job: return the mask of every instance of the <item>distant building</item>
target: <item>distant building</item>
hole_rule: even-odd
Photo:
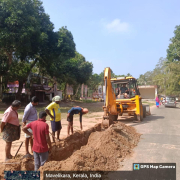
[[[138,86],[139,90],[140,93],[142,98],[145,99],[155,99],[157,95],[157,86],[155,85],[146,85],[142,86]]]
[[[18,91],[19,86],[19,82],[17,81],[13,81],[15,82],[8,82],[7,86],[8,90],[7,93],[17,93]],[[25,93],[25,84],[23,84],[22,94],[23,93]]]
[[[57,84],[55,81],[52,87],[50,86],[48,86],[48,81],[49,79],[45,77],[42,77],[37,74],[33,73],[32,72],[28,78],[29,86],[29,88],[25,88],[25,84],[23,84],[22,95],[21,99],[24,101],[30,101],[30,99],[32,96],[36,96],[39,98],[40,102],[44,102],[47,96],[50,101],[51,101],[54,96],[58,95],[62,97],[62,91],[57,89]],[[8,89],[6,93],[4,93],[4,97],[7,94],[15,95],[18,91],[19,86],[19,82],[17,81],[13,81],[15,82],[8,82],[7,87]],[[30,79],[32,79],[33,78],[41,78],[42,80],[42,84],[34,83],[30,83]]]

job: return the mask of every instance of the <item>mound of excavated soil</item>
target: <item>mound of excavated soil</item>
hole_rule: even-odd
[[[101,124],[97,124],[97,125],[85,131],[79,131],[70,136],[63,141],[57,142],[53,146],[49,157],[49,161],[44,166],[40,168],[41,176],[43,171],[64,171],[68,170],[77,171],[86,170],[97,171],[115,170],[119,167],[119,162],[123,160],[126,156],[132,152],[132,148],[136,146],[140,138],[140,136],[133,127],[127,126],[123,123],[118,122],[118,123],[112,125],[106,130],[101,129]],[[8,162],[9,164],[0,164],[0,176],[4,176],[3,175],[4,170],[34,170],[34,163],[33,159],[16,159]]]
[[[34,159],[32,158],[28,158],[30,159],[22,159],[24,160],[17,159],[13,159],[4,164],[0,164],[0,180],[4,175],[3,176],[4,172],[5,171],[10,171],[8,170],[19,171],[24,170],[24,171],[28,170],[29,171],[33,171],[34,169]]]
[[[141,135],[137,133],[133,127],[127,126],[122,123],[118,123],[111,126],[111,127],[104,131],[98,132],[97,131],[92,133],[89,137],[88,142],[86,146],[82,146],[80,150],[78,150],[72,154],[69,158],[61,162],[53,161],[47,163],[39,170],[45,171],[45,170],[49,171],[60,170],[70,170],[79,171],[84,170],[90,171],[88,170],[98,171],[103,170],[101,171],[110,170],[116,170],[120,161],[121,160],[125,158],[127,154],[129,154],[134,146],[136,146],[139,140],[140,136]]]

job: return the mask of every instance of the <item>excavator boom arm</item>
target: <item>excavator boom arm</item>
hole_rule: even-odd
[[[118,113],[117,114],[116,98],[115,94],[112,87],[111,80],[111,69],[109,68],[105,68],[104,73],[105,90],[106,91],[105,95],[106,94],[105,106],[107,110],[107,113],[109,113],[113,115],[117,115]]]

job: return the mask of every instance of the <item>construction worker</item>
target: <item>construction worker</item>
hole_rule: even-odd
[[[35,95],[33,98],[32,96],[31,102],[25,107],[24,114],[22,119],[23,125],[24,126],[32,122],[37,120],[38,118],[37,114],[37,110],[36,110],[35,106],[37,106],[39,102],[39,100]],[[26,155],[23,157],[30,158],[28,157],[32,157],[34,156],[30,154],[29,149],[29,142],[31,146],[31,152],[32,154],[33,140],[28,134],[25,134],[25,147]],[[27,130],[30,132],[32,132],[32,130],[30,129]]]
[[[60,134],[61,128],[62,130],[61,121],[61,112],[59,104],[61,99],[61,97],[60,96],[56,96],[52,99],[52,103],[47,106],[45,110],[48,115],[50,116],[51,124],[52,131],[53,137],[52,135],[53,141],[54,143],[55,141],[55,132],[57,132],[57,140],[59,140]]]
[[[125,82],[121,88],[120,87],[121,94],[127,93],[128,91],[128,87],[127,89]]]
[[[42,167],[46,161],[47,161],[49,152],[50,152],[51,148],[51,143],[49,135],[49,126],[46,122],[46,117],[47,115],[45,111],[43,111],[39,113],[39,119],[30,123],[29,124],[24,126],[22,130],[31,137],[33,136],[34,140],[33,147],[33,152],[34,156],[35,166],[34,170],[37,171],[41,165]],[[30,127],[32,130],[30,133],[28,130]]]
[[[77,106],[72,108],[68,111],[67,118],[68,123],[67,130],[67,134],[69,137],[70,133],[70,129],[72,134],[73,134],[73,115],[75,114],[79,114],[80,116],[80,127],[82,131],[82,116],[83,114],[87,114],[88,113],[88,109],[86,108],[84,108]]]
[[[5,161],[9,161],[7,160],[12,159],[11,151],[12,143],[13,141],[21,139],[20,138],[20,128],[19,123],[18,114],[17,110],[20,108],[21,104],[21,102],[17,100],[16,100],[12,102],[11,106],[7,109],[6,110],[3,115],[2,120],[1,126],[0,128],[3,133],[3,139],[6,143],[5,148],[5,157],[6,157]]]

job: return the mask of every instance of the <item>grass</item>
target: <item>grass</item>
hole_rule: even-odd
[[[96,121],[90,121],[90,123],[96,123]]]
[[[68,110],[69,110],[74,106],[78,106],[86,108],[88,108],[89,112],[87,115],[83,115],[86,117],[92,116],[93,117],[100,117],[96,115],[91,115],[91,113],[96,112],[103,112],[102,108],[103,104],[102,102],[97,102],[89,100],[84,100],[82,101],[76,101],[65,103],[66,102],[61,102],[60,105],[61,113],[61,117],[62,119],[66,119],[67,118],[67,114]],[[22,124],[22,119],[24,112],[25,107],[26,105],[22,106],[21,107],[18,111],[19,119],[20,124]],[[37,106],[36,109],[38,113],[38,115],[40,111],[44,111],[48,104],[49,103],[41,105],[43,104]],[[8,106],[2,103],[0,103],[0,114],[4,114],[5,110],[9,107]],[[51,120],[50,119],[49,115],[48,117],[47,115],[47,121]],[[78,119],[79,121],[79,117],[77,115]]]
[[[99,101],[91,100],[80,100],[76,102],[89,103],[97,103]]]
[[[24,108],[26,107],[22,107],[17,111],[19,115],[23,115],[24,113]],[[44,111],[45,109],[45,107],[38,107],[36,108],[37,112]],[[7,109],[3,110],[0,110],[0,114],[4,114],[4,111]],[[2,109],[2,108],[1,107],[1,109]]]
[[[153,104],[153,102],[149,102],[145,101],[141,103],[145,104],[149,104],[147,105],[151,106],[155,105],[155,101]]]

